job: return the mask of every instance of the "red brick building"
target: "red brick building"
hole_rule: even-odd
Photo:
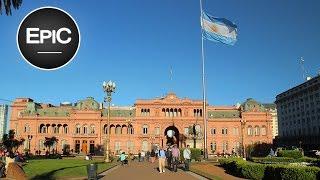
[[[168,143],[177,143],[181,148],[188,144],[192,147],[203,148],[203,120],[202,101],[185,98],[178,98],[173,92],[164,97],[147,100],[138,99],[133,107],[111,107],[110,131],[111,135],[110,147],[113,152],[121,151],[136,153],[140,150],[146,151],[151,149],[154,146],[164,146]],[[55,136],[60,141],[52,147],[59,152],[69,150],[74,153],[84,153],[93,152],[102,154],[104,152],[103,148],[105,144],[108,130],[107,125],[107,109],[102,107],[97,101],[90,97],[73,104],[66,103],[55,106],[48,104],[37,103],[28,98],[17,98],[12,105],[10,125],[10,129],[14,129],[18,137],[22,137],[26,139],[24,146],[19,150],[28,149],[33,153],[40,150],[43,154],[46,150],[43,144],[45,137],[50,137]],[[209,154],[240,152],[243,145],[246,146],[258,142],[272,143],[272,125],[271,114],[264,109],[263,105],[252,99],[248,99],[243,104],[235,106],[212,106],[208,105],[207,113],[208,119],[208,128],[207,137]],[[167,137],[168,131],[175,133],[173,138]],[[28,141],[28,135],[33,137]],[[190,132],[194,130],[195,134]]]

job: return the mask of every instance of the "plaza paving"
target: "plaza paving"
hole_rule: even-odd
[[[196,175],[192,175],[191,173],[187,173],[179,169],[178,172],[172,172],[167,169],[165,169],[165,173],[159,173],[157,167],[158,169],[158,162],[152,163],[154,164],[147,162],[131,162],[129,165],[119,166],[106,172],[101,175],[105,176],[100,179],[111,180],[124,180],[128,179],[132,180],[139,179],[152,179],[154,180],[159,179],[163,179],[167,180],[172,179],[176,180],[179,179],[189,180],[206,179]]]

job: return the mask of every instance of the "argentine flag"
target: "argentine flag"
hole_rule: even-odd
[[[202,23],[201,23],[203,31],[203,37],[207,39],[212,41],[219,42],[230,45],[234,45],[237,40],[237,27],[235,24],[228,20],[224,18],[219,18],[211,16],[204,12],[203,11],[202,19]]]

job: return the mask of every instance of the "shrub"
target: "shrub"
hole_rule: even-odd
[[[289,157],[266,157],[262,158],[258,157],[254,157],[250,159],[253,160],[251,161],[258,163],[266,164],[281,163],[295,163],[304,162],[311,163],[315,163],[319,162],[319,159],[316,158],[304,157],[296,159]]]
[[[197,161],[201,161],[201,157],[202,157],[201,153],[201,149],[194,148],[190,148],[191,152],[191,159],[193,159]],[[183,152],[184,148],[181,148],[180,151],[180,158],[183,162],[184,161]]]
[[[221,165],[225,168],[227,172],[233,175],[249,179],[271,179],[278,180],[282,179],[287,180],[295,179],[299,180],[320,179],[320,168],[314,167],[304,167],[285,165],[274,165],[276,164],[270,165],[260,164],[232,158],[229,159],[220,159],[219,161]]]
[[[303,157],[302,153],[298,150],[282,150],[278,152],[277,156],[280,157],[286,157],[293,158],[298,159],[296,158],[301,158]]]
[[[319,178],[320,169],[315,167],[297,167],[281,165],[274,165],[266,167],[264,179],[283,180],[289,180],[293,179],[298,180],[311,180]]]

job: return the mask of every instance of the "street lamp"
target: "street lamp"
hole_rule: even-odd
[[[30,144],[31,141],[33,137],[32,135],[28,135],[28,149],[30,153],[31,149],[31,145],[30,147],[31,142]]]
[[[107,96],[104,98],[104,102],[108,102],[108,108],[107,125],[107,131],[108,135],[107,135],[106,152],[106,157],[105,162],[110,162],[109,156],[110,138],[110,106],[112,98],[111,97],[112,93],[114,93],[116,88],[116,87],[115,83],[110,80],[111,81],[106,82],[105,80],[103,83],[103,89]]]

